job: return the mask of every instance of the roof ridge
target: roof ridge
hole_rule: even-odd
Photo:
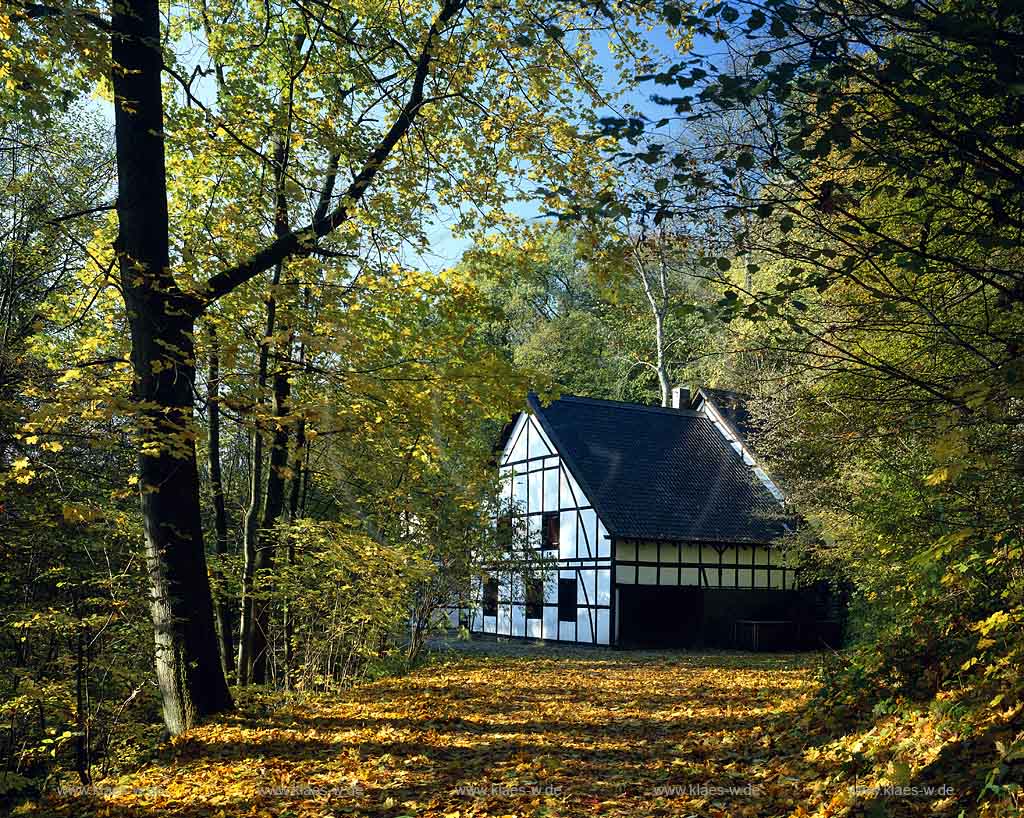
[[[724,395],[740,399],[746,402],[752,400],[753,396],[747,393],[734,390],[715,387],[701,386],[696,388],[696,392],[704,392],[705,394],[720,395]]]
[[[707,419],[703,414],[689,409],[683,409],[630,402],[562,394],[557,400],[578,403],[586,403],[598,405],[607,405],[623,409],[664,413],[680,416]],[[542,408],[546,408],[542,403]]]

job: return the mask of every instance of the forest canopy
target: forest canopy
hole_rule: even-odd
[[[747,397],[758,456],[802,522],[797,543],[804,577],[828,584],[848,602],[845,648],[822,664],[818,702],[830,730],[854,732],[878,718],[935,720],[968,759],[961,809],[995,815],[1020,806],[1022,621],[1024,230],[1024,22],[1015,3],[775,0],[690,7],[672,2],[333,2],[40,3],[11,0],[0,7],[0,341],[0,714],[9,730],[1,792],[37,794],[67,774],[85,783],[138,763],[161,733],[181,734],[258,690],[327,691],[409,666],[447,610],[464,604],[483,563],[502,548],[493,446],[530,391],[669,405],[672,386],[715,386]],[[428,260],[467,247],[448,267]],[[870,752],[888,758],[880,732]]]

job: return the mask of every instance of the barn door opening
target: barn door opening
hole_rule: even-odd
[[[699,587],[618,585],[618,643],[625,647],[683,648],[698,644],[702,625],[702,593]]]

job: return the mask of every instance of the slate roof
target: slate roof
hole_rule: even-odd
[[[710,541],[726,543],[768,543],[785,532],[780,506],[709,419],[693,411],[566,396],[543,407],[536,395],[529,395],[529,405],[613,537],[673,541]]]

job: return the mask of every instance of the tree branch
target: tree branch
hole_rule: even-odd
[[[317,239],[331,233],[350,218],[352,206],[360,201],[395,147],[409,131],[424,102],[424,89],[432,59],[432,47],[439,34],[465,7],[470,0],[445,0],[441,10],[428,31],[418,58],[411,91],[404,105],[388,131],[368,157],[360,171],[346,190],[338,206],[301,228],[282,235],[244,261],[215,275],[208,280],[203,292],[191,297],[189,307],[194,316],[198,316],[210,304],[274,265],[290,257],[311,254],[315,248]]]
[[[110,211],[115,209],[116,204],[114,203],[100,205],[90,208],[75,211],[55,217],[44,223],[53,226],[80,217],[97,213]]]

